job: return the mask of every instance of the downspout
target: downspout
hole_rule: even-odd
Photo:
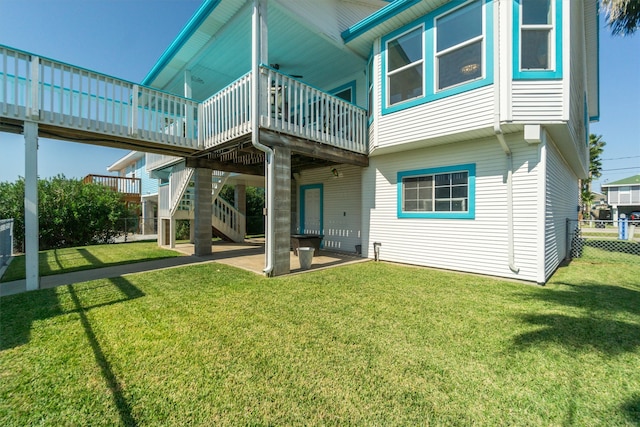
[[[267,223],[265,252],[266,264],[263,271],[266,276],[270,276],[273,270],[273,261],[275,233],[274,234],[275,219],[273,209],[275,202],[275,192],[273,187],[274,177],[274,173],[273,150],[267,146],[259,143],[259,121],[260,117],[259,104],[260,87],[259,89],[260,72],[261,44],[262,28],[261,24],[262,14],[260,9],[263,4],[261,0],[253,0],[252,23],[252,65],[251,94],[251,143],[257,149],[265,153],[266,169]]]
[[[515,264],[514,226],[513,203],[513,162],[512,153],[506,142],[501,125],[501,84],[500,35],[502,31],[500,17],[501,0],[494,1],[494,107],[494,132],[498,141],[506,156],[507,164],[507,239],[508,264],[509,268],[512,272],[517,274],[520,270]]]

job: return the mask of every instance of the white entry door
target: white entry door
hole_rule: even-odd
[[[301,218],[300,222],[301,228],[300,232],[303,234],[322,234],[323,228],[322,207],[323,203],[322,199],[323,195],[323,191],[322,184],[314,184],[314,185],[301,186],[301,210],[300,214]]]

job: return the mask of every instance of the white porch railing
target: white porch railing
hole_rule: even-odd
[[[260,123],[261,127],[363,154],[367,152],[367,124],[366,111],[341,99],[307,85],[300,81],[263,66],[260,70],[261,86],[268,89],[262,91],[260,102]],[[215,95],[202,103],[200,126],[201,144],[207,149],[241,136],[249,134],[251,130],[250,104],[251,100],[250,90],[252,75],[248,73]]]
[[[92,133],[134,139],[175,148],[179,147],[187,153],[215,146],[250,133],[251,73],[246,74],[207,100],[201,103],[63,63],[40,57],[0,45],[0,116],[20,120],[30,120],[59,127]],[[263,128],[362,154],[367,154],[367,119],[365,110],[263,65],[260,69],[261,94],[259,102],[260,117],[259,124]]]
[[[187,168],[184,161],[175,166],[171,174],[169,181],[170,195],[169,193],[170,201],[170,215],[173,216],[178,209],[182,199],[194,173],[194,168]]]
[[[260,68],[262,88],[268,87],[268,95],[262,97],[260,108],[261,114],[260,123],[262,127],[347,150],[363,154],[367,152],[367,118],[365,110],[339,98],[305,84],[298,80],[280,73],[273,69],[264,66]]]
[[[171,146],[197,150],[197,102],[63,63],[36,56],[0,45],[0,116],[22,120],[31,120],[64,128],[136,139]]]
[[[251,132],[250,111],[251,73],[248,73],[202,103],[201,110],[200,127],[201,143],[206,149]]]
[[[213,226],[235,242],[242,242],[244,239],[246,228],[246,220],[243,214],[238,211],[230,204],[218,197],[214,200],[212,208],[213,208],[212,217]]]

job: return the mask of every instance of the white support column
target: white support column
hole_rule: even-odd
[[[26,291],[39,289],[39,262],[38,258],[39,246],[38,200],[37,181],[38,181],[37,170],[38,128],[38,124],[34,122],[24,122],[25,151],[25,247],[26,269]]]

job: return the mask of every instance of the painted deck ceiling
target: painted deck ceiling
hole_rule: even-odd
[[[359,0],[355,1],[337,0],[268,0],[269,64],[279,64],[281,72],[291,75],[302,76],[301,80],[321,89],[329,89],[336,80],[366,69],[367,54],[359,55],[345,47],[340,35],[348,26],[369,15],[388,3],[380,0]],[[202,22],[147,85],[175,94],[184,94],[184,70],[191,69],[192,99],[204,100],[248,72],[251,67],[251,24],[252,0],[221,0],[212,12]],[[316,16],[325,14],[321,28]],[[329,16],[326,12],[332,12],[335,16]],[[329,3],[330,7],[320,7]]]

